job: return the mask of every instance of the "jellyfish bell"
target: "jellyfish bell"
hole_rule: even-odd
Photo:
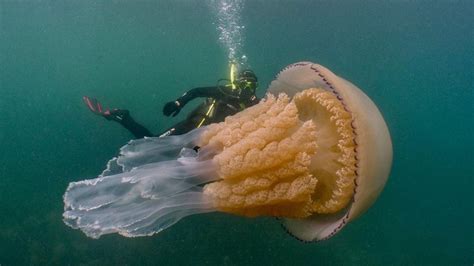
[[[382,190],[387,180],[390,171],[392,160],[392,145],[390,135],[386,124],[379,110],[367,95],[354,85],[333,73],[323,66],[309,62],[300,62],[288,66],[280,72],[267,91],[273,94],[286,93],[291,97],[297,93],[309,88],[321,88],[334,94],[344,107],[351,115],[351,123],[356,160],[355,167],[354,190],[349,204],[337,212],[326,214],[314,214],[310,217],[303,219],[283,219],[282,221],[289,233],[302,240],[309,241],[326,239],[332,236],[348,223],[358,217],[372,205]]]
[[[344,225],[368,208],[381,191],[389,172],[391,160],[391,146],[387,128],[375,105],[358,88],[339,78],[321,66],[310,63],[299,63],[290,66],[281,72],[269,88],[269,94],[260,103],[226,119],[222,122],[194,130],[184,135],[134,140],[122,148],[118,157],[111,160],[102,175],[94,179],[70,183],[64,196],[65,207],[64,220],[71,227],[80,229],[90,237],[97,238],[104,234],[117,233],[128,237],[152,235],[167,228],[186,216],[199,213],[218,211],[250,217],[259,216],[282,217],[285,226],[291,234],[300,239],[309,241],[324,239],[333,235]]]

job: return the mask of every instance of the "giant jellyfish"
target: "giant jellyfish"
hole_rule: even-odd
[[[358,88],[320,65],[309,62],[300,62],[289,66],[282,70],[268,88],[266,97],[258,104],[228,118],[223,122],[196,129],[184,135],[134,140],[121,148],[120,155],[109,162],[106,170],[98,178],[70,183],[64,195],[65,210],[63,215],[65,223],[81,230],[89,237],[96,238],[109,233],[117,233],[129,237],[153,235],[169,227],[184,217],[193,214],[219,211],[248,217],[263,216],[279,217],[287,231],[297,238],[306,241],[324,240],[330,237],[370,207],[383,189],[390,171],[392,159],[392,148],[389,132],[382,116],[373,102]]]

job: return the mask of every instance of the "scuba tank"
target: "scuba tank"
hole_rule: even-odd
[[[230,69],[229,77],[230,85],[234,91],[238,87],[235,84],[235,80],[237,76],[238,70],[237,63],[234,61],[230,61],[229,65]],[[197,128],[201,127],[207,118],[214,116],[216,101],[217,100],[213,99],[209,106],[209,107],[201,121],[198,123]],[[225,81],[225,79],[218,80],[218,84],[220,81]],[[227,86],[229,85],[225,85],[223,86]]]

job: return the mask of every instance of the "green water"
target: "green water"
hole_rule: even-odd
[[[274,0],[246,1],[242,16],[245,40],[244,51],[260,80],[260,94],[280,69],[291,63],[303,60],[318,62],[362,88],[379,106],[391,131],[394,149],[394,162],[390,178],[380,198],[368,212],[329,240],[321,243],[303,244],[286,234],[274,218],[249,219],[216,213],[188,217],[156,236],[130,239],[111,234],[96,241],[62,223],[62,196],[69,182],[93,177],[103,170],[104,165],[132,136],[120,126],[94,116],[83,106],[82,95],[96,96],[107,106],[125,108],[156,133],[185,117],[167,118],[161,114],[162,105],[194,86],[215,85],[216,79],[227,76],[227,52],[219,42],[213,12],[203,1],[111,1],[89,0],[80,1],[0,0],[0,265],[350,265],[472,265],[474,261],[473,202],[473,111],[474,7],[471,1],[280,1]]]

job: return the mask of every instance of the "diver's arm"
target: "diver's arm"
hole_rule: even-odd
[[[222,98],[222,94],[217,87],[199,87],[190,90],[174,101],[166,103],[163,109],[163,113],[166,117],[172,115],[173,117],[177,115],[184,106],[190,101],[196,98],[200,97],[204,97],[218,99]]]
[[[220,93],[219,92],[217,87],[213,86],[214,87],[202,87],[194,88],[185,93],[175,101],[179,102],[178,103],[180,107],[181,107],[185,106],[188,102],[196,98],[200,97],[204,97],[208,98],[209,97],[214,98],[218,98]]]

